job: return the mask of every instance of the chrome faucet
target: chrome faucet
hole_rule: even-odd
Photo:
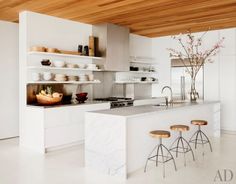
[[[170,105],[168,104],[173,105],[173,95],[172,88],[169,86],[164,86],[162,89],[161,93],[163,93],[165,89],[169,89],[171,94],[170,100],[169,101],[168,97],[165,97],[166,102],[166,106]]]

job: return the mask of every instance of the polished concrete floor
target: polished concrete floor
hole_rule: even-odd
[[[196,158],[195,162],[192,161],[191,154],[187,158],[187,166],[185,167],[183,163],[183,156],[181,156],[176,159],[178,170],[176,173],[171,162],[166,164],[166,178],[162,179],[162,169],[161,165],[157,168],[152,164],[150,164],[146,173],[140,170],[130,175],[129,179],[125,181],[120,179],[102,175],[90,170],[84,169],[84,161],[83,146],[70,148],[63,150],[51,152],[44,156],[27,151],[19,149],[18,144],[18,139],[0,140],[0,184],[85,184],[107,184],[120,184],[124,183],[131,184],[200,184],[227,183],[220,180],[219,175],[216,176],[218,170],[221,172],[222,180],[224,179],[223,170],[227,169],[232,171],[234,175],[231,181],[228,181],[227,184],[236,184],[236,135],[228,135],[224,134],[220,139],[216,138],[212,139],[214,153],[209,152],[209,149],[205,148],[205,155],[202,154],[203,149],[201,148],[195,152]],[[229,175],[228,171],[225,179],[229,179]]]

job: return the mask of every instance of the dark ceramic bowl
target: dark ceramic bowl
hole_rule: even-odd
[[[77,98],[84,97],[84,98],[87,97],[88,93],[85,92],[83,93],[76,94]]]
[[[45,59],[41,61],[41,64],[44,66],[50,66],[51,64],[50,60],[46,59]]]

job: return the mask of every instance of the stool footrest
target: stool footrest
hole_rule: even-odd
[[[186,153],[192,150],[188,148],[179,147],[175,147],[170,149],[169,150],[173,152]],[[179,149],[180,149],[180,150],[179,151]],[[182,150],[182,151],[181,152],[181,150]]]

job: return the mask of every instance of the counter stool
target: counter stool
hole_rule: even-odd
[[[168,131],[160,130],[157,130],[149,132],[149,135],[154,138],[159,139],[159,143],[152,151],[149,155],[146,162],[144,170],[144,172],[146,172],[147,164],[150,159],[150,161],[154,161],[156,162],[156,166],[158,166],[158,163],[162,163],[163,165],[163,179],[165,176],[165,163],[171,160],[173,160],[174,165],[175,169],[176,170],[177,170],[174,158],[170,152],[167,147],[162,144],[162,138],[169,138],[170,136],[170,132]],[[152,156],[152,155],[155,150],[156,150],[156,154]],[[166,154],[164,154],[164,151],[168,153]],[[161,157],[161,159],[158,158]],[[154,158],[156,159],[153,159]]]
[[[185,125],[174,125],[170,126],[170,129],[174,131],[178,131],[179,132],[179,136],[177,138],[172,144],[173,145],[171,145],[169,150],[175,152],[176,152],[176,157],[178,157],[178,153],[183,153],[184,155],[184,164],[186,167],[186,159],[185,154],[191,151],[194,162],[195,160],[195,159],[193,151],[188,141],[184,138],[183,139],[182,132],[185,131],[189,131],[189,126]]]
[[[204,144],[209,144],[210,150],[212,153],[212,147],[208,137],[206,135],[201,129],[201,126],[204,126],[208,124],[208,122],[204,120],[192,120],[191,123],[192,125],[196,125],[198,126],[198,130],[194,133],[192,137],[191,137],[189,142],[192,143],[196,144],[195,145],[195,149],[197,148],[197,144],[201,144],[204,148]],[[198,138],[200,135],[200,139]]]

